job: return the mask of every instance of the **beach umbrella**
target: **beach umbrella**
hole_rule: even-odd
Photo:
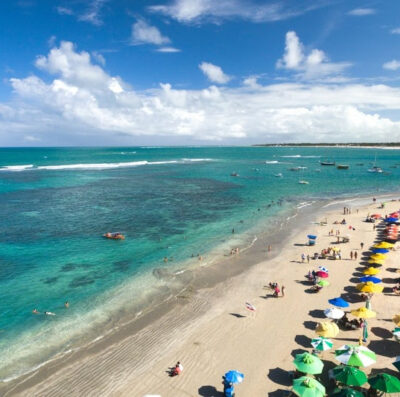
[[[386,259],[386,255],[385,254],[377,253],[376,254],[372,254],[370,257],[370,259],[378,260],[382,260]]]
[[[326,267],[322,266],[320,266],[317,268],[321,271],[328,273],[329,271]]]
[[[374,214],[369,217],[374,218],[376,219],[381,218],[381,214]]]
[[[317,237],[318,236],[314,235],[309,234],[308,236],[307,234],[307,238],[312,239],[316,239]]]
[[[400,327],[400,314],[398,314],[393,317],[393,321],[396,325]]]
[[[386,218],[385,221],[387,223],[395,223],[399,222],[398,218],[392,217],[388,217],[390,218]]]
[[[328,278],[329,276],[330,275],[326,272],[322,271],[317,271],[316,274],[317,277],[324,278]]]
[[[322,287],[328,286],[331,284],[327,281],[325,280],[321,280],[316,284]]]
[[[375,353],[368,349],[367,347],[359,345],[345,345],[335,351],[335,355],[337,360],[342,363],[348,365],[359,367],[366,367],[376,362],[376,357]]]
[[[229,383],[237,384],[242,383],[242,382],[244,378],[244,374],[241,373],[236,370],[229,370],[224,376],[225,380]]]
[[[303,376],[293,381],[293,390],[292,388],[293,393],[300,397],[321,397],[325,396],[326,390],[324,386],[319,382],[311,377]]]
[[[348,388],[345,388],[341,389],[336,389],[336,391],[332,392],[334,393],[329,395],[332,397],[364,397],[364,395],[363,393],[353,389]]]
[[[311,340],[311,344],[313,348],[319,351],[325,351],[330,349],[333,347],[333,343],[330,339],[320,336],[321,337],[314,338]]]
[[[373,311],[365,307],[359,307],[361,308],[351,311],[351,313],[352,315],[359,318],[363,318],[363,319],[376,317],[376,312]]]
[[[343,317],[345,313],[341,310],[336,308],[329,308],[323,311],[326,317],[333,319],[339,319]]]
[[[371,282],[364,282],[366,283],[361,283],[356,286],[356,287],[360,292],[371,293],[380,293],[383,291],[384,287],[380,285],[375,284]]]
[[[396,327],[392,332],[394,337],[397,341],[400,341],[400,327]]]
[[[303,353],[297,354],[293,362],[297,370],[304,373],[309,374],[318,374],[322,373],[322,370],[324,365],[322,361],[316,356],[307,352]]]
[[[388,249],[382,248],[373,248],[371,251],[375,254],[386,254],[390,251]]]
[[[328,337],[334,337],[339,333],[339,329],[337,325],[335,323],[331,322],[322,322],[318,324],[316,328],[316,332],[319,336]]]
[[[369,379],[368,382],[371,386],[373,389],[385,392],[386,393],[395,393],[400,392],[400,380],[397,378],[391,375],[385,373],[381,373]]]
[[[368,276],[364,276],[359,279],[360,281],[365,283],[366,282],[371,282],[375,284],[383,282],[382,281],[382,280],[376,277]]]
[[[400,371],[400,356],[397,356],[395,360],[392,364]]]
[[[366,383],[368,379],[366,374],[358,368],[349,366],[338,366],[333,369],[333,374],[336,380],[346,385],[351,386],[360,386]]]
[[[380,267],[384,264],[384,260],[378,260],[370,259],[369,258],[368,263],[375,266]]]
[[[345,307],[349,307],[349,303],[342,298],[340,297],[336,297],[338,298],[335,298],[328,300],[329,303],[335,306],[345,308]]]
[[[380,242],[376,244],[372,247],[375,248],[393,248],[394,246],[394,244],[385,242]]]
[[[368,275],[375,275],[379,273],[380,271],[380,270],[373,267],[370,267],[363,271],[363,274]]]

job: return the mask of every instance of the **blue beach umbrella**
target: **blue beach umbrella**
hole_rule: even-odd
[[[241,373],[235,370],[229,370],[225,375],[225,380],[229,383],[234,383],[232,384],[240,383],[242,382],[244,378],[244,374]]]
[[[395,223],[399,222],[399,219],[398,218],[390,217],[386,219],[385,218],[385,222],[390,223]]]
[[[373,248],[371,251],[374,253],[380,253],[385,254],[389,252],[389,250],[384,248]]]
[[[308,235],[306,236],[310,239],[315,239],[318,237],[315,235]]]
[[[336,297],[338,298],[335,298],[328,300],[329,303],[335,306],[344,308],[345,307],[349,307],[349,303],[342,298],[340,297]]]
[[[375,284],[377,283],[381,283],[382,281],[382,280],[376,277],[370,276],[365,276],[358,279],[362,282],[371,282]]]

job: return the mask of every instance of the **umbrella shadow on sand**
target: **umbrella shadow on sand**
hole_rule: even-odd
[[[315,330],[317,325],[317,322],[313,321],[304,321],[303,324],[306,329]]]
[[[393,337],[393,333],[388,330],[384,328],[380,327],[373,327],[372,326],[371,331],[374,335],[383,339],[389,339]]]
[[[326,317],[323,311],[324,310],[317,309],[313,309],[315,310],[310,310],[308,314],[312,317],[315,318],[321,319],[323,318],[325,319]]]
[[[228,313],[231,315],[237,318],[244,318],[247,316],[237,313]]]
[[[268,393],[268,397],[283,397],[290,396],[291,394],[291,392],[287,390],[281,389],[271,392]]]
[[[378,355],[381,355],[387,357],[392,357],[400,355],[400,345],[399,343],[392,340],[379,340],[375,341],[371,341],[367,347]]]
[[[205,397],[223,397],[224,395],[224,393],[217,390],[214,386],[207,385],[205,386],[201,386],[198,390],[199,395]]]
[[[276,368],[270,369],[268,374],[267,377],[273,382],[280,385],[285,386],[290,386],[292,383],[292,379],[291,381],[290,375],[287,371],[281,368],[277,367]]]
[[[305,348],[310,348],[311,346],[311,339],[308,337],[304,335],[296,335],[295,340],[296,343],[301,346]]]

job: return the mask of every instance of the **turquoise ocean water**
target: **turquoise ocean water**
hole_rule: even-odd
[[[254,225],[265,224],[269,218],[279,216],[306,201],[399,191],[400,152],[395,150],[356,149],[344,148],[222,147],[200,148],[114,147],[110,148],[70,148],[0,149],[0,357],[0,380],[9,380],[60,354],[98,337],[116,324],[121,317],[128,315],[133,317],[150,305],[184,287],[184,282],[163,276],[178,273],[187,266],[200,266],[195,256],[199,253],[207,258],[207,253],[235,239],[245,245],[249,243],[254,232]],[[101,235],[108,231],[120,231],[126,235],[126,241],[105,240]],[[322,166],[318,163],[326,158],[351,167],[347,170]],[[381,174],[367,173],[375,158],[385,172]],[[57,316],[32,315],[34,307],[41,311],[53,311]],[[70,302],[70,309],[63,308],[65,300]],[[299,180],[307,180],[309,185],[298,184]],[[296,172],[288,169],[297,167],[305,167]]]

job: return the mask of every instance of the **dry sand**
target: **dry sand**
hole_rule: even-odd
[[[244,382],[235,388],[237,396],[287,396],[291,383],[286,371],[293,370],[292,360],[296,353],[311,350],[310,339],[314,337],[316,323],[324,320],[322,311],[330,306],[327,300],[341,295],[351,302],[350,310],[364,306],[355,289],[363,258],[359,243],[364,242],[364,252],[374,243],[377,235],[371,223],[362,222],[368,213],[387,213],[400,209],[400,202],[389,202],[384,210],[377,210],[378,203],[357,208],[353,206],[351,215],[343,215],[343,208],[317,216],[319,222],[327,217],[328,225],[324,226],[307,223],[303,232],[291,239],[279,255],[253,266],[246,272],[221,283],[215,288],[203,289],[192,295],[181,296],[177,299],[184,303],[133,335],[126,335],[105,349],[94,349],[76,360],[42,368],[39,372],[25,379],[23,383],[8,386],[2,395],[45,396],[123,396],[142,397],[146,395],[168,397],[201,396],[222,396],[222,376],[227,370],[236,369],[246,374]],[[398,373],[391,364],[400,352],[400,344],[394,341],[390,334],[395,324],[390,320],[400,309],[399,298],[390,292],[399,275],[392,270],[399,268],[400,252],[390,252],[379,276],[385,281],[384,293],[373,297],[372,306],[378,317],[369,320],[369,347],[378,354],[377,364],[366,369],[367,373],[381,369],[389,373]],[[332,228],[339,229],[342,235],[351,234],[351,243],[337,245],[342,249],[342,260],[313,260],[301,264],[301,254],[310,254],[332,245],[336,238],[327,235]],[[305,275],[310,268],[316,270],[320,264],[329,268],[331,285],[316,294],[307,292],[309,285],[305,285]],[[344,344],[358,342],[361,331],[340,331],[334,342],[334,349],[323,354],[325,363],[324,378],[328,369],[338,364],[334,359],[333,351]],[[271,280],[285,286],[285,297],[277,299],[270,296],[273,292],[265,287]],[[179,360],[185,368],[181,376],[170,378],[165,371]],[[318,234],[316,247],[303,246],[308,233]],[[250,302],[258,309],[255,313],[245,310],[245,302]],[[348,221],[346,225],[333,225],[333,221],[344,218]],[[350,260],[350,251],[358,251],[358,260]],[[357,230],[349,231],[348,225],[352,226]],[[177,330],[176,324],[182,324]]]

